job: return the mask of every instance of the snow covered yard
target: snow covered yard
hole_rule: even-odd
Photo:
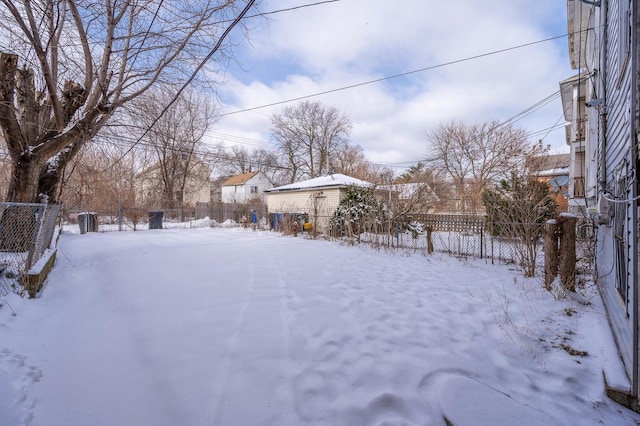
[[[570,300],[556,301],[534,280],[525,281],[517,271],[479,261],[462,261],[437,254],[429,256],[392,253],[243,229],[166,230],[61,235],[57,264],[38,300],[23,300],[12,294],[0,301],[0,425],[362,425],[472,425],[640,425],[640,416],[608,400],[603,391],[602,370],[606,363],[613,382],[624,383],[620,365],[598,295],[593,288]]]

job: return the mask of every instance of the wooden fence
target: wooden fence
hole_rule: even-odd
[[[416,215],[412,215],[411,219],[421,223],[425,226],[431,227],[434,232],[455,232],[469,234],[480,234],[484,232],[486,221],[486,217],[477,215],[458,215],[428,214],[418,214]]]

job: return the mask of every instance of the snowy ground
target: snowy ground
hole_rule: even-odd
[[[433,255],[391,253],[242,229],[209,228],[78,234],[62,233],[56,265],[38,299],[25,301],[12,294],[0,300],[0,425],[445,425],[445,417],[452,425],[640,425],[640,417],[605,398],[601,373],[604,365],[613,381],[625,383],[602,306],[593,288],[570,300],[556,301],[533,280],[526,281],[508,267]],[[586,356],[570,355],[566,350],[584,351]]]

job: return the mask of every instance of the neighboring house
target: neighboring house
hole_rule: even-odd
[[[270,214],[300,213],[309,215],[309,221],[315,225],[317,230],[321,231],[327,226],[339,203],[345,195],[348,187],[355,186],[369,187],[373,184],[352,177],[340,174],[332,174],[315,178],[274,188],[266,190],[268,210]]]
[[[568,197],[568,211],[581,216],[585,216],[587,205],[595,203],[595,193],[597,185],[595,173],[595,159],[597,142],[592,140],[595,136],[593,131],[589,131],[589,123],[587,116],[586,102],[590,76],[586,73],[580,73],[559,83],[565,121],[570,123],[566,128],[566,142],[570,149]]]
[[[571,154],[567,153],[565,154],[556,154],[534,157],[530,165],[532,172],[539,180],[548,184],[551,193],[558,206],[560,211],[564,212],[568,211],[569,204],[570,170]]]
[[[221,187],[216,185],[213,183],[211,184],[210,197],[210,201],[213,203],[218,203],[222,202],[222,200]]]
[[[639,10],[633,10],[639,3],[628,0],[568,0],[569,55],[573,69],[578,70],[578,75],[561,83],[565,113],[571,124],[569,143],[576,154],[571,164],[575,199],[576,191],[575,180],[584,175],[584,208],[597,225],[595,249],[596,279],[606,308],[613,334],[629,380],[629,386],[617,393],[608,388],[609,395],[637,411],[640,391],[639,332],[640,328],[638,280],[638,145],[638,89],[640,82],[638,75],[638,36]]]
[[[199,161],[192,161],[189,168],[189,171],[184,178],[184,190],[179,189],[181,186],[177,181],[171,199],[165,194],[165,188],[159,163],[154,164],[138,174],[135,178],[134,186],[136,197],[136,204],[141,205],[169,208],[194,207],[198,203],[209,203],[210,199],[210,177],[211,171],[208,165]],[[175,176],[176,181],[180,180],[180,176]]]
[[[223,183],[221,189],[221,198],[223,203],[246,203],[257,200],[264,203],[264,192],[272,186],[263,172],[250,172],[237,175],[230,178]]]

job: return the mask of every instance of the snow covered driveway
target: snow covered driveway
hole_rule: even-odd
[[[198,229],[62,235],[55,268],[38,300],[9,299],[18,314],[11,317],[5,305],[0,310],[0,424],[65,425],[445,425],[445,418],[455,425],[635,425],[640,417],[607,400],[602,387],[601,370],[604,363],[620,368],[600,302],[594,297],[590,306],[576,301],[557,302],[534,281],[525,282],[517,272],[480,261],[461,261],[443,256],[384,252],[245,230]],[[590,353],[587,357],[574,357],[558,347],[561,343]]]

